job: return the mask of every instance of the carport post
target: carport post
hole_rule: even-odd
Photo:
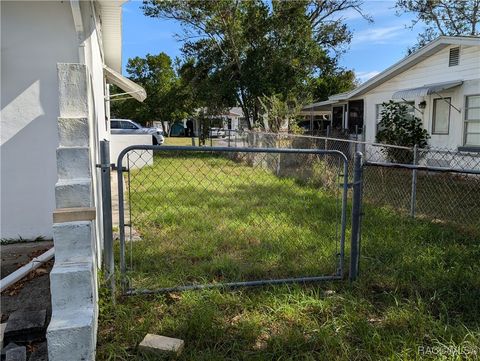
[[[109,283],[112,293],[114,289],[114,265],[113,242],[112,215],[111,184],[111,176],[110,172],[111,170],[109,146],[109,140],[102,140],[100,143],[100,160],[102,191],[102,202],[103,224],[104,246],[103,255],[105,274],[105,280]]]

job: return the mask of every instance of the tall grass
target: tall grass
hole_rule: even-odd
[[[231,291],[209,290],[159,296],[136,296],[119,299],[115,306],[105,296],[101,297],[100,327],[97,352],[99,360],[143,360],[149,357],[138,353],[137,346],[147,332],[185,339],[186,346],[181,360],[351,360],[476,359],[480,354],[480,247],[477,235],[461,232],[444,224],[406,218],[391,210],[367,205],[363,225],[360,281],[351,284],[346,281],[319,284],[269,287]],[[193,282],[262,278],[334,272],[338,221],[338,197],[316,186],[301,184],[290,178],[279,178],[270,173],[222,158],[174,157],[156,157],[154,166],[132,175],[132,219],[143,239],[132,244],[132,282],[137,287],[154,287]]]

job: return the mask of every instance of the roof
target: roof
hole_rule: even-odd
[[[102,30],[102,39],[104,54],[104,61],[106,65],[117,72],[121,72],[122,64],[122,5],[128,0],[97,0],[99,5]]]
[[[233,107],[229,109],[229,115],[232,116],[240,116],[240,117],[244,115],[241,107]]]
[[[322,101],[309,104],[305,105],[302,109],[302,111],[306,111],[312,109],[320,108],[329,109],[329,107],[325,107],[332,104],[333,104],[337,102],[337,100],[333,100],[329,99],[329,100]]]
[[[377,87],[383,83],[389,80],[407,70],[446,47],[453,45],[474,46],[480,46],[480,37],[468,36],[460,36],[456,37],[448,36],[441,36],[411,54],[383,71],[351,91],[346,93],[336,94],[329,97],[329,100],[333,100],[337,101],[350,99],[354,97],[359,96]]]

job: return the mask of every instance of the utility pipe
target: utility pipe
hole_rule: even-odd
[[[30,272],[36,269],[41,265],[53,258],[54,254],[54,247],[53,247],[41,255],[33,259],[27,264],[23,266],[7,276],[0,280],[0,292],[2,292],[9,287],[24,277]]]

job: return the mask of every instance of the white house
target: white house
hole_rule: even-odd
[[[122,0],[71,1],[1,1],[1,218],[0,237],[29,239],[41,236],[54,239],[55,251],[55,264],[50,276],[52,304],[52,317],[47,333],[49,360],[94,360],[95,354],[97,307],[97,270],[101,261],[102,233],[101,187],[98,167],[99,159],[99,140],[109,138],[109,98],[108,83],[114,83],[141,102],[146,95],[143,89],[120,75],[121,68]],[[63,216],[69,212],[70,220]]]
[[[332,127],[347,129],[352,133],[357,129],[365,129],[364,140],[371,142],[375,142],[377,124],[380,119],[381,104],[390,100],[408,103],[413,113],[422,120],[425,128],[431,134],[430,145],[436,147],[464,150],[480,149],[480,37],[445,37],[441,36],[349,92],[333,95],[326,101],[314,104],[319,108],[332,111]]]

